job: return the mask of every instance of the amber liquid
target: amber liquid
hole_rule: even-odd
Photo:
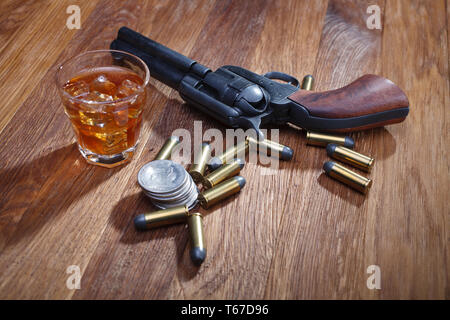
[[[142,90],[143,80],[140,76],[128,69],[115,66],[94,68],[82,73],[68,81],[62,88],[72,97],[63,96],[63,102],[66,113],[69,117],[76,133],[80,147],[87,153],[110,156],[116,155],[135,147],[138,140],[142,118],[142,112],[145,101],[145,90]]]

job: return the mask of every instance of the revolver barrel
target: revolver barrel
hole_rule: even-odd
[[[210,69],[183,55],[171,49],[136,32],[126,27],[123,27],[119,29],[117,38],[123,41],[131,44],[136,48],[167,64],[172,66],[183,73],[191,72],[203,78],[210,70]]]

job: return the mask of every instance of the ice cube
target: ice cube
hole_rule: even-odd
[[[128,118],[132,119],[134,118],[138,118],[141,113],[142,113],[142,108],[138,107],[129,107],[128,112]]]
[[[129,79],[125,79],[120,85],[117,89],[115,97],[118,99],[120,99],[131,95],[135,92],[139,90],[140,86],[141,85]]]
[[[79,111],[79,115],[81,123],[84,125],[90,126],[94,126],[100,128],[105,128],[109,121],[108,117],[104,114],[100,112],[96,111]]]
[[[98,91],[98,92],[112,96],[116,93],[117,88],[115,84],[112,81],[108,80],[106,76],[102,75],[101,75],[92,81],[92,82],[90,86],[90,90],[93,91]]]
[[[107,154],[115,154],[121,152],[127,148],[127,129],[121,129],[123,130],[116,131],[112,133],[100,132],[95,134],[96,138],[102,141],[103,151]]]
[[[124,109],[116,112],[114,112],[114,119],[117,126],[121,127],[127,125],[128,121],[128,109]]]
[[[127,79],[125,79],[121,84],[122,87],[125,87],[133,91],[135,91],[139,90],[140,86],[139,83],[137,83],[131,80]]]
[[[83,96],[84,101],[85,100],[98,102],[102,102],[113,101],[113,96],[97,91],[91,91],[93,92],[89,92],[88,94]]]
[[[126,88],[120,86],[116,92],[116,95],[114,96],[115,100],[124,98],[132,94],[133,92]]]
[[[82,81],[78,81],[74,82],[70,82],[66,83],[63,87],[63,89],[73,97],[79,97],[85,95],[89,93],[89,87],[86,82]]]

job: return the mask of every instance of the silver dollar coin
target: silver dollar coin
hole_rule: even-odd
[[[180,165],[170,160],[156,160],[148,163],[141,168],[138,174],[138,182],[142,188],[150,193],[169,193],[174,191],[183,186],[186,178],[186,170]]]

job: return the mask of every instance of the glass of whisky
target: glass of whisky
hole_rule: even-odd
[[[84,158],[90,163],[110,168],[120,165],[131,160],[138,142],[142,119],[142,114],[146,99],[146,87],[149,81],[150,75],[147,65],[139,58],[126,52],[114,50],[97,50],[83,53],[66,61],[59,66],[56,75],[56,82],[66,114],[70,120],[77,138],[79,150]]]

